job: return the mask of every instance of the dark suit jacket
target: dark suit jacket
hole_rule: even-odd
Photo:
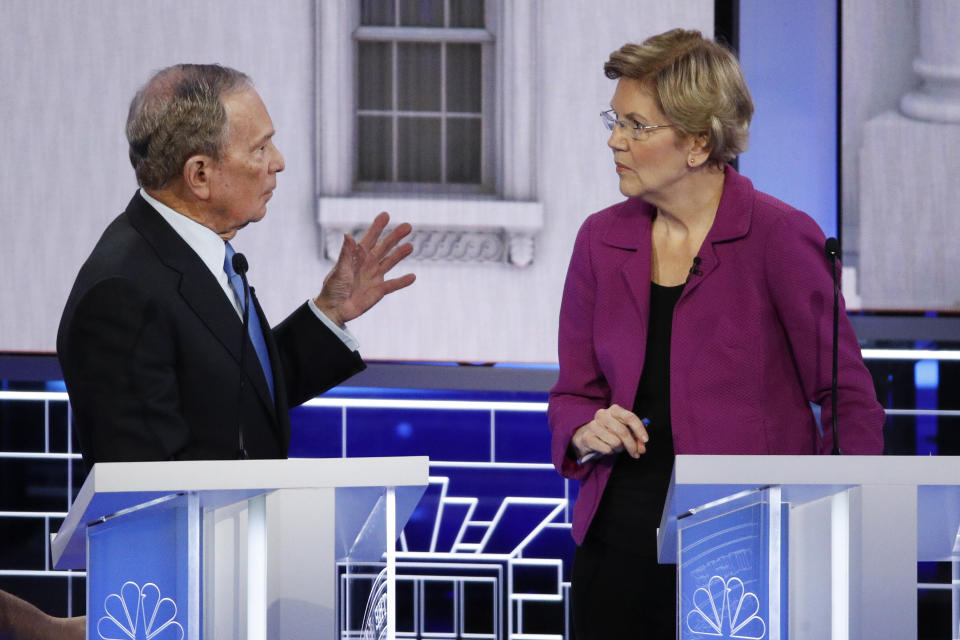
[[[237,457],[240,424],[250,458],[281,458],[287,455],[290,433],[288,410],[365,368],[361,357],[347,348],[304,304],[272,331],[257,303],[255,307],[267,344],[274,374],[275,402],[271,402],[265,378],[253,348],[248,342],[241,388],[240,355],[243,324],[224,292],[200,258],[138,193],[122,214],[110,224],[79,273],[64,310],[58,333],[57,350],[72,405],[80,445],[87,468],[100,461],[136,461],[182,459],[228,459]]]

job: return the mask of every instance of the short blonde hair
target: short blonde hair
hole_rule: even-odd
[[[612,79],[624,77],[637,80],[649,87],[659,107],[682,136],[705,137],[710,151],[708,162],[719,165],[729,161],[747,148],[749,126],[754,110],[753,103],[739,64],[734,54],[722,45],[704,38],[700,32],[693,30],[674,29],[647,39],[640,45],[629,43],[612,53],[604,66],[605,74]]]

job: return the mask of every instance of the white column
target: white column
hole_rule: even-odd
[[[920,88],[903,96],[900,107],[904,114],[914,119],[947,123],[960,123],[960,48],[957,44],[960,33],[960,3],[955,0],[917,0],[917,25],[919,38],[920,54],[914,61],[913,68],[923,82]]]
[[[188,542],[188,575],[189,603],[187,626],[187,636],[193,638],[200,638],[201,620],[202,612],[201,608],[202,596],[201,570],[202,555],[201,551],[202,539],[202,530],[201,525],[202,509],[198,492],[190,492],[187,496]]]
[[[953,637],[956,638],[960,637],[960,589],[960,561],[956,560],[952,560],[952,581],[951,585],[952,597],[952,621]]]
[[[830,554],[831,564],[831,605],[830,609],[831,625],[831,640],[849,640],[850,592],[850,518],[849,495],[848,491],[841,491],[831,497],[831,521],[830,532],[831,550]]]
[[[788,576],[789,580],[789,640],[849,640],[849,634],[841,635],[833,631],[834,606],[833,563],[838,560],[836,548],[832,541],[835,522],[833,515],[833,497],[829,496],[822,499],[791,505],[789,520]],[[842,556],[846,559],[848,549],[844,546]]]
[[[860,260],[858,277],[862,304],[868,308],[903,309],[931,309],[954,308],[960,303],[960,281],[954,275],[960,271],[960,252],[956,251],[956,203],[960,198],[960,183],[954,174],[960,160],[960,22],[960,3],[956,0],[917,0],[915,5],[920,56],[913,63],[920,80],[920,88],[901,97],[901,113],[887,111],[866,122],[860,159]]]
[[[864,485],[850,490],[850,624],[849,630],[851,640],[874,640],[879,638],[916,639],[917,623],[917,572],[918,550],[917,515],[917,487],[913,485]]]
[[[266,640],[267,588],[266,500],[265,494],[248,500],[247,543],[248,548],[247,581],[247,640]]]
[[[781,640],[781,585],[782,549],[781,545],[782,535],[782,488],[774,485],[766,490],[768,506],[768,521],[767,525],[769,534],[768,579],[769,588],[768,599],[770,613],[769,617],[768,632],[768,640]]]

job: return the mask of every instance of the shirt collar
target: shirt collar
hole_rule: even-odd
[[[201,259],[215,277],[219,274],[224,272],[225,248],[225,241],[212,230],[176,211],[149,195],[142,187],[139,193],[161,216]]]

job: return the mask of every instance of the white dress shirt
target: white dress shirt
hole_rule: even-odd
[[[142,187],[139,193],[161,216],[198,256],[210,271],[237,312],[242,318],[242,301],[238,300],[224,269],[225,253],[225,241],[212,230],[177,212],[149,195]],[[308,299],[308,305],[312,311],[349,349],[356,351],[359,345],[357,340],[345,327],[341,328],[317,307],[313,299]]]

